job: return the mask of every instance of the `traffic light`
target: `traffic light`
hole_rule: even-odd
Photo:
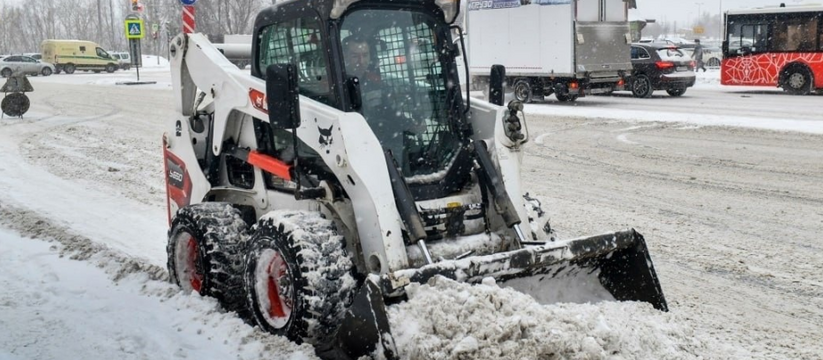
[[[131,0],[131,6],[133,11],[138,11],[139,9],[139,5],[138,0]]]

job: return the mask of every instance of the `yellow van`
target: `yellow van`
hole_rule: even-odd
[[[42,61],[51,63],[56,67],[55,72],[59,74],[64,70],[67,74],[71,74],[78,70],[90,70],[96,73],[103,71],[111,73],[118,69],[120,63],[97,44],[91,41],[75,40],[62,40],[48,39],[41,42]]]

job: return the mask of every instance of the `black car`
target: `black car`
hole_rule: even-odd
[[[657,44],[637,43],[631,45],[631,58],[633,69],[629,84],[629,88],[635,97],[642,98],[650,98],[654,90],[665,90],[671,96],[682,96],[688,88],[694,85],[696,77],[694,71],[695,63],[686,52],[671,44]]]

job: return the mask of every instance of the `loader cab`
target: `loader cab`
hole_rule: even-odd
[[[465,149],[470,131],[464,110],[455,59],[457,55],[443,9],[432,1],[409,0],[388,2],[373,0],[354,1],[346,7],[335,6],[335,0],[311,1],[287,1],[264,10],[257,18],[255,33],[253,75],[264,79],[267,66],[274,64],[291,63],[297,66],[299,91],[301,95],[339,109],[362,114],[385,150],[389,150],[417,199],[441,197],[462,187],[470,175],[469,157]],[[286,132],[274,130],[274,143],[281,137],[284,145],[291,140]],[[318,157],[308,151],[298,153],[300,159]]]

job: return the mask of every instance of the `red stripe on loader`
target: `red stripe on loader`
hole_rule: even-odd
[[[291,173],[290,175],[291,166],[277,159],[267,155],[265,155],[255,151],[249,151],[247,162],[252,165],[261,169],[271,174],[275,175],[288,181],[291,181]]]

